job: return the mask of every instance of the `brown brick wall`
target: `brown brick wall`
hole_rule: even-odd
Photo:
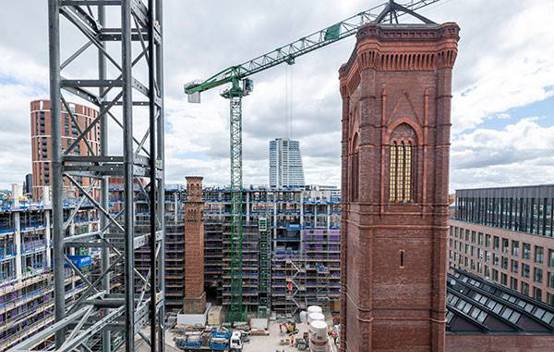
[[[444,351],[445,317],[445,295],[448,188],[448,168],[450,129],[451,72],[457,52],[458,26],[450,22],[441,26],[423,27],[390,27],[372,24],[359,29],[357,46],[350,60],[340,71],[343,117],[342,179],[343,193],[342,322],[341,351]],[[389,173],[391,145],[399,141],[410,143],[413,149],[411,168],[410,197],[409,201],[398,201],[391,198]]]
[[[206,299],[204,289],[204,233],[203,212],[204,204],[202,198],[202,177],[186,177],[187,185],[187,199],[185,203],[185,223],[184,227],[185,231],[184,262],[184,313],[193,314],[203,313],[205,311]]]
[[[554,336],[550,335],[545,336],[527,335],[463,335],[447,334],[446,339],[446,351],[449,352],[549,352],[553,351],[554,341]]]

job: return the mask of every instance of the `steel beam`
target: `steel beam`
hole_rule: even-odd
[[[144,325],[151,324],[150,336],[144,336],[152,351],[163,350],[164,292],[163,280],[164,216],[163,82],[162,53],[161,0],[49,0],[49,34],[52,125],[52,179],[55,294],[55,324],[31,339],[33,345],[26,345],[30,350],[52,335],[56,334],[56,346],[60,351],[73,350],[110,352],[119,349],[124,343],[126,351],[134,351],[136,339]],[[62,102],[75,123],[76,117],[70,110],[70,99],[84,100],[97,106],[99,114],[85,127],[78,126],[76,137],[69,147],[62,148],[60,115]],[[75,220],[75,216],[85,203],[99,211],[99,230],[64,238],[65,231]],[[69,253],[76,248],[100,248],[99,268],[93,276],[70,260]],[[65,307],[64,258],[72,270],[72,275],[87,286],[69,307]],[[86,40],[61,61],[59,52],[65,36],[60,31],[60,20],[68,21],[62,28],[82,36]],[[109,194],[109,176],[121,177],[124,193],[121,210],[117,214],[110,209]],[[108,119],[115,121],[120,130],[123,154],[108,155]],[[150,223],[146,232],[137,232],[135,201],[145,193]],[[134,262],[134,251],[148,246],[152,262],[147,274],[138,271]],[[133,134],[133,121],[143,115],[135,113],[135,109],[148,109],[148,129],[140,141]],[[80,58],[86,51],[95,49],[97,53],[97,75],[85,76],[92,70],[86,66],[79,70]],[[63,223],[64,205],[69,194],[64,194],[64,183],[72,185],[79,194],[69,203],[77,205]],[[89,135],[99,130],[100,148],[88,142]],[[124,279],[120,289],[111,285],[116,274]],[[148,84],[138,81],[138,72],[148,72]],[[79,176],[92,179],[91,187],[84,187]],[[107,40],[117,46],[119,50],[107,50]],[[73,74],[64,75],[64,70],[70,66]],[[99,180],[100,195],[94,190]],[[139,41],[141,50],[131,43]],[[111,18],[115,25],[109,27]]]
[[[48,4],[49,18],[49,58],[50,80],[51,127],[52,173],[52,194],[53,238],[53,252],[55,307],[55,317],[56,321],[61,321],[65,315],[65,295],[64,272],[64,252],[63,239],[64,235],[63,226],[63,190],[62,167],[61,129],[60,122],[61,102],[60,83],[60,27],[59,14],[60,8],[58,0],[49,0]],[[56,346],[58,347],[62,345],[64,341],[64,331],[63,328],[56,332]]]

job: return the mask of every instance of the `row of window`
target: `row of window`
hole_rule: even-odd
[[[551,237],[554,236],[554,198],[503,198],[471,197],[457,197],[456,212],[455,216],[457,220],[466,221],[487,226],[504,228],[515,231],[525,232],[547,236]]]
[[[455,245],[452,239],[458,239],[467,242],[465,245],[466,249],[465,253],[467,254],[467,246],[470,246],[469,243],[479,246],[483,246],[487,248],[492,248],[493,251],[500,252],[503,254],[511,254],[512,257],[517,258],[521,257],[522,259],[529,260],[533,259],[535,263],[542,264],[545,260],[545,251],[544,247],[535,245],[521,241],[511,240],[494,236],[480,232],[472,231],[451,225],[450,232],[451,246]],[[548,266],[554,268],[554,249],[547,249],[547,255],[546,262]],[[462,242],[458,244],[461,246]],[[461,247],[459,249],[461,252]]]

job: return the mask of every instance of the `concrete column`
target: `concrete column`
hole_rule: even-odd
[[[13,217],[15,228],[15,236],[16,256],[15,260],[16,268],[16,278],[18,282],[22,280],[23,276],[22,271],[22,237],[21,232],[20,213],[16,211],[17,212],[13,212]]]

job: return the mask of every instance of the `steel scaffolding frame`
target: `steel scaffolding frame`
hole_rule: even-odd
[[[55,334],[57,351],[118,350],[123,343],[127,352],[135,351],[135,339],[143,338],[153,351],[164,351],[164,130],[163,89],[162,0],[48,0],[49,22],[50,96],[52,117],[61,116],[62,108],[76,122],[68,98],[80,99],[99,110],[98,117],[83,129],[78,126],[79,134],[69,145],[62,145],[61,132],[61,119],[53,118],[51,124],[52,146],[52,165],[53,246],[55,293],[55,323],[13,349],[28,351]],[[71,184],[78,189],[80,198],[75,213],[84,202],[94,205],[100,213],[101,223],[98,231],[88,235],[65,236],[67,225],[63,219],[64,195],[64,183]],[[71,248],[98,248],[101,274],[92,280],[66,257]],[[64,268],[67,264],[86,283],[87,288],[73,306],[65,307]],[[108,177],[123,179],[124,191],[123,209],[117,214],[110,213]],[[146,197],[148,212],[148,231],[137,233],[135,198],[139,193]],[[135,268],[134,251],[142,246],[149,246],[152,261],[148,273],[141,273]],[[113,121],[122,135],[121,155],[109,154],[108,144],[109,121]],[[102,149],[96,154],[85,138],[98,125]],[[75,32],[86,41],[76,49],[72,50],[63,62],[61,50],[75,46]],[[94,193],[91,186],[87,190],[79,181],[82,176],[101,186],[100,196]],[[123,291],[119,292],[110,290],[114,275],[123,275]],[[148,126],[141,139],[135,138],[137,127],[134,122]],[[87,155],[74,152],[80,143],[86,143]],[[91,61],[96,61],[98,72],[91,75]],[[62,36],[60,24],[62,17],[65,21]],[[150,336],[143,329],[150,324]]]

